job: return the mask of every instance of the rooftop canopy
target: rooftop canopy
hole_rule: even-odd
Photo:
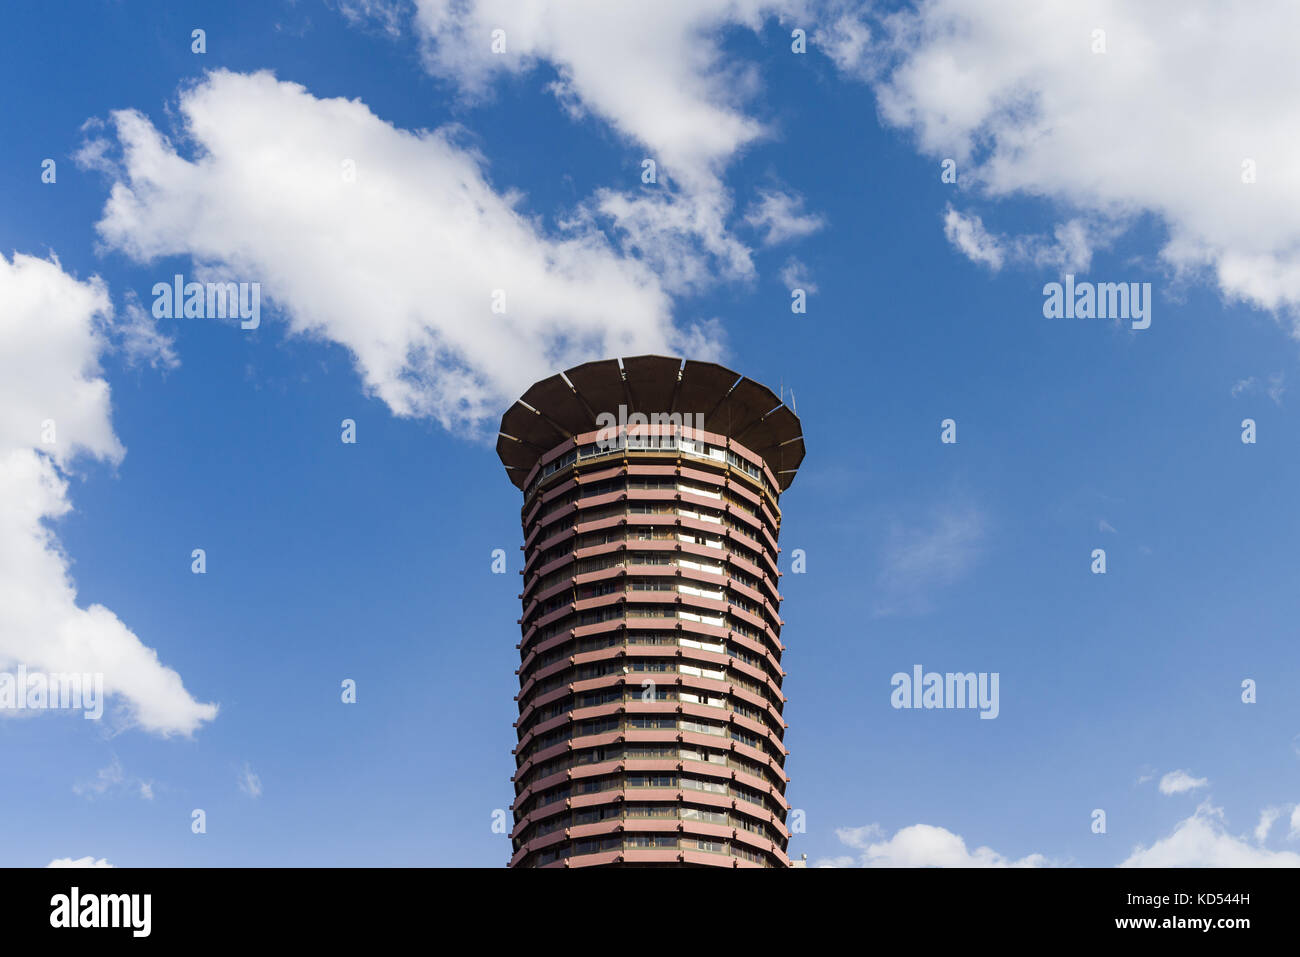
[[[598,414],[615,413],[623,405],[629,414],[686,413],[703,414],[703,428],[729,437],[762,457],[775,475],[782,491],[789,487],[805,454],[799,418],[768,388],[718,364],[650,355],[590,362],[539,381],[505,412],[501,422],[497,451],[513,484],[522,489],[532,468],[545,453],[575,435],[599,430]]]

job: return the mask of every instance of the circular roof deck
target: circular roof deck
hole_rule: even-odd
[[[776,477],[782,491],[789,487],[805,454],[799,419],[770,389],[718,364],[649,355],[589,362],[537,382],[502,415],[497,451],[513,484],[522,489],[529,474],[542,455],[574,435],[598,430],[597,416],[603,412],[615,412],[621,404],[630,413],[702,413],[706,430],[728,436],[763,458]]]

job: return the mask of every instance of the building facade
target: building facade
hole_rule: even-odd
[[[522,490],[524,551],[514,812],[511,866],[684,865],[739,867],[789,867],[781,656],[778,551],[780,493],[788,488],[805,453],[798,418],[771,390],[716,364],[656,356],[590,362],[537,383],[503,415],[497,451],[513,483]]]

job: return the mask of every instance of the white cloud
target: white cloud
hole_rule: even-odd
[[[1264,843],[1273,825],[1285,810],[1285,808],[1277,807],[1269,807],[1261,811],[1259,822],[1255,830],[1254,835],[1257,843],[1262,844]]]
[[[722,55],[718,37],[724,27],[739,26],[757,31],[768,17],[801,4],[766,0],[661,0],[652,4],[614,4],[601,0],[418,0],[417,28],[423,40],[426,66],[434,73],[453,80],[471,94],[486,94],[496,73],[527,73],[543,60],[552,64],[559,74],[554,91],[562,101],[599,116],[625,137],[650,147],[674,176],[690,187],[704,186],[733,155],[765,133],[762,124],[744,112],[743,103],[757,92],[756,70],[750,65]],[[499,54],[492,51],[492,32],[505,30],[506,52]]]
[[[818,292],[818,286],[813,280],[806,264],[795,257],[790,257],[784,264],[780,273],[781,282],[790,290],[801,288],[812,295]]]
[[[1161,779],[1158,786],[1160,792],[1165,795],[1173,795],[1199,789],[1208,786],[1209,782],[1204,778],[1196,778],[1186,771],[1182,770],[1175,770],[1165,774]]]
[[[1283,805],[1266,808],[1261,812],[1260,819],[1255,832],[1257,842],[1263,843],[1275,822],[1284,815],[1288,815],[1289,821],[1289,829],[1286,836],[1288,840],[1295,840],[1300,838],[1300,803],[1292,805]]]
[[[78,606],[68,561],[49,523],[71,511],[67,480],[79,455],[117,464],[125,453],[110,424],[109,386],[99,371],[99,356],[106,346],[99,330],[111,324],[111,306],[105,286],[97,277],[82,283],[65,273],[57,262],[16,254],[10,262],[0,255],[0,671],[24,665],[33,672],[102,674],[105,694],[117,696],[123,721],[160,734],[189,733],[216,715],[216,705],[198,703],[185,689],[180,676],[167,666],[104,605]],[[52,428],[54,442],[44,442]]]
[[[130,365],[135,366],[147,365],[155,369],[168,370],[179,367],[180,361],[175,349],[175,339],[162,330],[157,320],[141,306],[137,295],[132,291],[126,294],[125,318],[113,324],[112,329],[116,347],[121,351]]]
[[[979,216],[966,216],[950,206],[946,210],[944,221],[944,231],[946,239],[973,262],[989,266],[992,270],[997,271],[1001,269],[1006,256],[1001,241],[986,230]]]
[[[1190,816],[1177,824],[1171,833],[1148,846],[1138,844],[1119,867],[1300,867],[1300,854],[1283,850],[1270,850],[1261,846],[1278,815],[1291,807],[1291,840],[1300,835],[1300,804],[1264,810],[1254,834],[1256,844],[1227,832],[1223,810],[1205,802]],[[1057,862],[1037,852],[1015,860],[984,846],[970,850],[962,837],[942,827],[920,824],[904,827],[889,838],[877,824],[861,827],[836,829],[836,835],[843,844],[859,851],[857,857],[840,856],[818,859],[813,867],[1036,867],[1055,866]]]
[[[890,838],[886,838],[881,828],[875,824],[864,827],[836,829],[836,834],[842,843],[859,851],[856,865],[866,867],[933,867],[956,868],[991,867],[1044,867],[1053,864],[1044,855],[1035,853],[1019,859],[1011,859],[985,846],[970,850],[962,837],[941,827],[923,824],[917,824],[902,828]],[[840,857],[819,860],[815,866],[852,866],[852,859]]]
[[[986,531],[986,522],[982,513],[970,506],[945,506],[934,510],[925,522],[909,527],[897,522],[892,528],[882,550],[882,568],[877,581],[880,596],[875,607],[876,616],[928,611],[933,590],[958,581],[970,568],[978,556]]]
[[[488,182],[481,157],[455,143],[456,130],[412,133],[390,126],[358,101],[314,98],[306,89],[263,72],[247,76],[218,70],[181,95],[178,114],[195,153],[188,160],[139,112],[116,112],[111,120],[124,155],[98,230],[105,241],[143,263],[172,254],[190,254],[206,277],[261,282],[262,297],[284,310],[293,332],[326,338],[349,348],[365,386],[399,415],[431,415],[448,428],[479,431],[532,382],[562,368],[597,357],[679,351],[686,344],[704,357],[717,357],[716,326],[679,330],[672,325],[668,293],[647,267],[620,255],[597,230],[576,223],[554,238],[516,208],[522,198],[497,194]],[[491,311],[493,291],[505,292],[505,314]],[[355,163],[355,182],[343,174],[344,161]]]
[[[109,868],[114,867],[107,860],[102,858],[97,860],[90,855],[79,859],[63,858],[52,860],[46,868]]]
[[[244,793],[253,798],[261,797],[262,792],[262,785],[260,777],[252,770],[250,765],[246,762],[241,769],[238,780],[239,789]]]
[[[1300,867],[1300,854],[1288,851],[1272,851],[1252,844],[1244,838],[1232,835],[1227,831],[1223,810],[1206,803],[1199,806],[1192,816],[1178,823],[1170,834],[1147,847],[1140,845],[1118,866],[1128,867]],[[1262,840],[1258,827],[1255,836]]]
[[[1282,397],[1286,390],[1284,373],[1279,372],[1269,375],[1267,384],[1263,386],[1263,391],[1274,404],[1280,407],[1282,403]],[[1253,375],[1235,383],[1230,390],[1232,397],[1236,398],[1246,393],[1254,391],[1262,385]]]
[[[119,758],[113,754],[110,764],[106,767],[98,770],[93,780],[76,784],[73,789],[76,794],[83,796],[101,796],[122,783],[124,779],[124,770]]]
[[[745,221],[752,227],[763,232],[763,245],[770,246],[811,235],[824,227],[825,221],[820,215],[804,212],[804,198],[782,190],[760,190],[759,197],[746,212]]]
[[[698,290],[721,279],[750,279],[755,273],[750,249],[730,234],[725,222],[733,205],[729,194],[720,187],[687,195],[671,191],[633,193],[607,189],[597,190],[592,200],[577,210],[569,222],[593,233],[606,226],[605,231],[619,238],[625,253],[635,256],[657,275],[664,289],[675,294]]]
[[[336,0],[339,11],[351,24],[371,26],[392,37],[400,36],[402,24],[410,15],[409,5],[403,0]]]
[[[1153,0],[1139,4],[1110,0],[1078,5],[1025,0],[976,5],[962,0],[935,0],[884,18],[872,42],[859,44],[859,60],[842,64],[872,80],[884,122],[911,131],[924,154],[958,159],[961,183],[989,198],[1034,196],[1119,226],[1151,213],[1168,227],[1160,257],[1177,273],[1210,270],[1224,294],[1269,309],[1300,306],[1300,167],[1292,159],[1300,150],[1300,129],[1292,120],[1300,93],[1300,73],[1292,69],[1293,39],[1300,30],[1300,6],[1287,0],[1260,0],[1245,18],[1236,9],[1204,0]],[[1105,29],[1106,53],[1093,53],[1093,29]],[[1258,182],[1243,184],[1243,162],[1254,162]]]
[[[594,116],[657,162],[658,184],[646,188],[598,190],[586,212],[608,219],[629,250],[647,259],[673,289],[683,289],[718,278],[747,279],[755,273],[749,250],[726,227],[734,202],[720,179],[724,168],[745,148],[772,134],[762,121],[745,111],[762,86],[756,65],[721,50],[722,33],[730,27],[758,32],[772,16],[787,22],[808,5],[802,0],[658,0],[653,4],[611,3],[606,0],[418,0],[415,22],[427,68],[435,75],[453,81],[470,97],[488,95],[498,74],[522,74],[545,62],[559,75],[549,88],[572,117]],[[505,52],[493,52],[493,31],[504,31]]]
[[[128,777],[118,756],[113,753],[109,765],[98,770],[94,778],[73,784],[73,791],[80,796],[95,799],[111,793],[134,793],[146,800],[153,800],[153,783],[138,778]]]
[[[979,216],[962,213],[949,205],[944,214],[944,237],[972,262],[985,265],[996,272],[1009,263],[1013,263],[1074,273],[1086,271],[1090,265],[1095,245],[1106,245],[1117,235],[1113,228],[1086,224],[1082,219],[1072,219],[1056,226],[1051,237],[1040,235],[1007,236],[990,233]]]
[[[857,9],[847,0],[843,2],[822,4],[820,20],[827,25],[819,28],[813,32],[814,43],[841,69],[850,72],[858,71],[869,49],[872,32],[862,9]]]

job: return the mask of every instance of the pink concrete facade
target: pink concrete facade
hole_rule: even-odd
[[[511,866],[688,865],[738,868],[788,866],[784,704],[778,556],[779,498],[804,456],[798,420],[769,390],[716,365],[654,356],[587,364],[537,384],[504,416],[498,450],[514,482],[523,489],[524,552],[514,812]],[[647,415],[691,412],[700,428],[633,422],[610,440],[597,418],[618,408]]]

